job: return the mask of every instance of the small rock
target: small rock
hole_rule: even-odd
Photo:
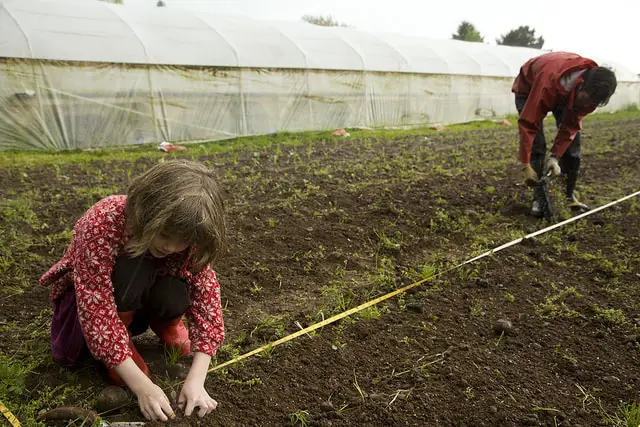
[[[490,406],[490,411],[493,413],[497,413],[498,409],[496,406]]]
[[[487,279],[483,278],[478,278],[475,280],[475,284],[480,287],[484,288],[488,288],[489,286],[489,282]]]
[[[590,413],[589,409],[581,408],[579,409],[578,410],[578,415],[583,418],[589,415]]]
[[[327,418],[339,419],[342,419],[344,416],[341,412],[333,411],[331,412],[326,412]]]
[[[126,406],[131,402],[128,394],[125,389],[117,386],[109,386],[102,390],[97,399],[96,408],[99,413],[111,412]]]
[[[555,414],[555,417],[559,420],[565,420],[567,417],[568,416],[564,413],[560,411]]]
[[[411,288],[406,291],[406,295],[414,295],[418,293],[420,291],[416,288]],[[410,278],[403,278],[403,282],[404,284],[406,279],[406,285],[408,285],[414,283],[414,280]]]
[[[609,383],[616,382],[620,382],[620,379],[614,376],[606,376],[602,378],[603,380],[604,381]]]
[[[379,401],[377,402],[383,401],[387,398],[386,397],[384,394],[376,393],[372,393],[374,394],[369,395],[369,398],[374,401]]]
[[[532,347],[538,350],[540,350],[544,347],[542,345],[536,342],[535,342],[531,344]]]
[[[167,374],[173,379],[179,379],[177,380],[185,379],[189,373],[190,367],[185,364],[181,362],[177,362],[167,369]]]
[[[333,407],[332,403],[327,401],[328,402],[324,402],[319,405],[319,409],[323,412],[330,412],[335,411],[334,407]]]
[[[530,416],[525,419],[525,421],[526,425],[535,426],[539,425],[538,424],[538,420],[536,416]]]
[[[499,319],[494,323],[493,328],[494,331],[499,334],[503,332],[506,334],[511,333],[513,330],[513,326],[511,322],[507,319]]]
[[[640,340],[640,336],[636,335],[628,335],[630,336],[625,336],[625,343],[632,343],[639,342]]]
[[[406,304],[406,309],[409,311],[417,313],[423,313],[424,309],[423,304],[419,302],[415,301],[411,301]]]
[[[545,327],[551,326],[550,325],[550,323],[545,321],[546,322],[543,322],[542,326]]]
[[[466,343],[460,343],[458,346],[460,350],[467,351],[470,349],[470,345]]]

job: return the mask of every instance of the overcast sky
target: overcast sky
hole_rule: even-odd
[[[589,6],[587,1],[545,0],[516,1],[512,0],[441,0],[436,2],[425,0],[164,0],[168,7],[247,16],[258,19],[297,20],[304,14],[330,15],[361,30],[399,33],[411,36],[423,36],[433,38],[450,38],[460,21],[465,20],[472,22],[484,37],[485,41],[494,44],[497,37],[521,25],[528,25],[536,29],[536,36],[542,35],[545,40],[544,49],[572,51],[585,56],[591,55],[621,63],[640,75],[640,33],[637,28],[640,11],[640,0],[592,0]],[[156,0],[124,0],[126,5],[138,7],[155,7]]]

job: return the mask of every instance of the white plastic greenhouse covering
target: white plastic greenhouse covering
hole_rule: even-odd
[[[362,32],[351,28],[321,27],[301,22],[271,22],[162,8],[142,10],[92,0],[0,0],[0,149],[62,149],[120,145],[160,141],[210,140],[283,131],[324,130],[345,127],[382,127],[456,123],[516,113],[510,87],[522,63],[539,54],[540,50]],[[620,84],[606,111],[640,103],[640,82],[637,76],[621,65],[598,61],[615,69]]]

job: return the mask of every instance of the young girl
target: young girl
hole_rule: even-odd
[[[150,326],[164,344],[180,351],[182,355],[194,354],[192,364],[179,396],[178,403],[188,417],[197,406],[200,418],[216,409],[217,404],[203,388],[210,361],[225,338],[220,299],[220,288],[211,265],[225,249],[225,225],[223,201],[212,171],[198,163],[181,160],[157,164],[132,181],[127,194],[107,197],[93,205],[75,225],[72,240],[63,257],[39,280],[43,286],[52,285],[51,300],[54,306],[51,335],[53,358],[62,364],[74,364],[86,351],[106,365],[111,382],[128,386],[137,397],[141,412],[147,419],[164,421],[175,416],[165,393],[150,380],[148,367],[134,346],[130,336],[142,333]],[[188,333],[182,320],[184,313],[191,322]]]

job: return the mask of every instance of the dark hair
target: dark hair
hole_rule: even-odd
[[[584,82],[582,90],[588,94],[591,100],[599,106],[604,106],[608,104],[610,98],[616,90],[617,84],[617,80],[615,74],[611,69],[603,67],[596,67],[586,71],[583,76]]]

